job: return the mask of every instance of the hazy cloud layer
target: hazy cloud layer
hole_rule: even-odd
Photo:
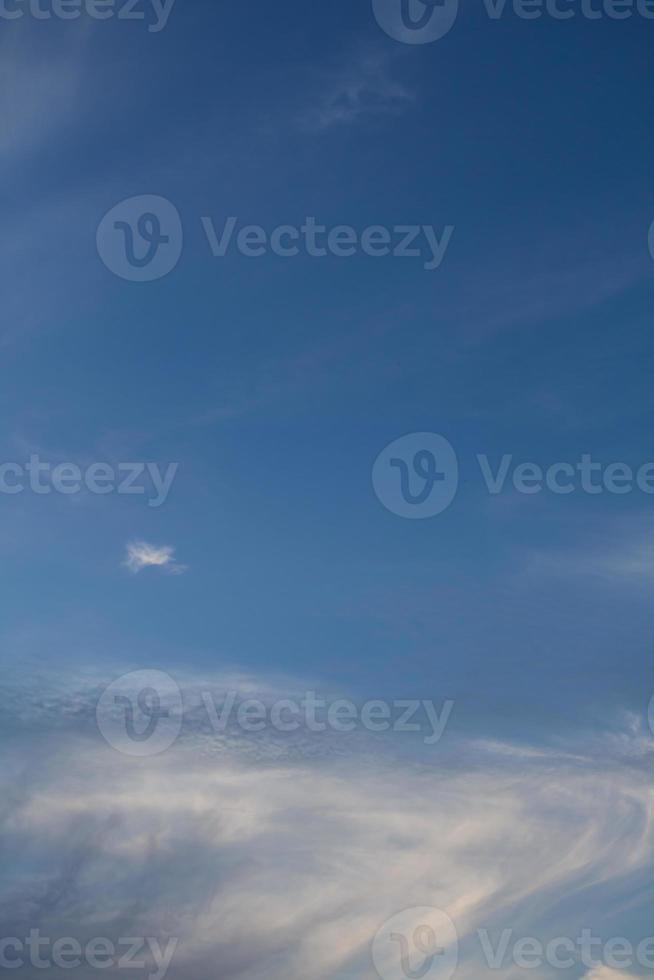
[[[160,757],[128,759],[105,744],[92,726],[93,695],[58,695],[43,706],[20,697],[6,703],[12,764],[0,770],[4,886],[0,906],[6,935],[25,935],[31,927],[53,936],[154,936],[181,940],[168,976],[182,980],[247,977],[264,980],[371,976],[370,943],[381,923],[406,907],[429,905],[446,910],[456,922],[461,941],[460,977],[479,975],[479,950],[471,940],[476,929],[514,929],[517,935],[572,936],[584,925],[610,939],[606,913],[618,913],[625,883],[652,865],[654,786],[651,775],[652,738],[626,731],[622,742],[608,739],[563,751],[486,742],[400,759],[395,741],[349,741],[345,753],[312,752],[311,743],[339,742],[336,736],[311,735],[270,752],[269,735],[241,741],[227,733],[216,737],[197,726]],[[583,889],[585,899],[573,917],[564,909],[565,897]],[[44,738],[41,727],[50,717],[58,720],[56,735]],[[19,717],[30,735],[17,736]],[[592,980],[611,980],[611,974],[598,973]]]

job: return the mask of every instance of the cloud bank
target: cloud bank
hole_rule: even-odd
[[[625,887],[652,869],[654,792],[651,764],[654,742],[640,737],[636,752],[610,741],[565,752],[481,741],[420,755],[398,756],[389,742],[362,739],[346,742],[346,752],[313,751],[328,736],[272,744],[269,734],[247,740],[192,729],[167,753],[143,759],[125,757],[105,744],[91,725],[92,695],[86,707],[80,698],[27,707],[22,699],[7,705],[17,722],[7,726],[12,762],[0,768],[0,817],[5,885],[0,901],[4,935],[25,935],[34,927],[51,936],[156,936],[162,944],[172,937],[180,939],[168,977],[181,980],[237,980],[375,977],[370,958],[371,941],[384,921],[406,908],[429,905],[446,911],[456,924],[462,946],[457,978],[479,977],[478,929],[513,929],[517,935],[572,936],[585,925],[606,938],[613,936],[605,915],[620,908]],[[35,715],[59,720],[50,737],[36,736]],[[574,895],[584,895],[574,915],[566,904]],[[613,980],[613,974],[599,972],[591,980]],[[517,973],[508,962],[503,977]]]

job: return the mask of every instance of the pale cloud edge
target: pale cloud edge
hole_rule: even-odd
[[[170,574],[182,574],[188,570],[188,566],[178,563],[174,555],[176,550],[170,546],[156,546],[141,540],[128,543],[126,559],[123,564],[135,575],[147,567],[159,568]]]

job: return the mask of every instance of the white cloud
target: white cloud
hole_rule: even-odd
[[[181,574],[187,570],[187,566],[177,563],[174,556],[175,548],[168,546],[155,546],[142,541],[135,541],[127,545],[127,557],[124,563],[127,568],[135,574],[148,567],[159,567],[172,574]]]
[[[0,820],[7,844],[6,888],[0,911],[14,933],[26,922],[50,935],[146,935],[181,939],[168,980],[201,980],[216,963],[220,980],[290,980],[371,977],[370,943],[381,923],[404,908],[426,905],[444,909],[454,918],[462,943],[458,980],[478,977],[484,965],[473,946],[476,929],[515,929],[515,936],[574,936],[589,924],[601,935],[607,908],[618,911],[628,875],[642,875],[654,860],[652,829],[654,786],[650,771],[610,755],[610,742],[594,754],[571,744],[569,753],[511,751],[510,745],[466,743],[461,757],[437,750],[426,759],[394,757],[393,742],[351,741],[346,755],[316,751],[316,743],[338,743],[338,736],[309,736],[273,753],[269,733],[250,738],[248,748],[227,732],[215,735],[198,724],[162,755],[141,759],[123,757],[103,743],[95,730],[60,729],[57,737],[13,743],[11,771],[0,767]],[[593,974],[588,980],[622,980],[612,971]],[[568,899],[578,891],[585,895],[576,915]]]
[[[301,122],[308,129],[325,130],[337,125],[352,124],[365,115],[394,114],[414,99],[414,95],[403,83],[392,77],[391,68],[393,60],[387,51],[373,48],[356,56],[353,64],[325,73],[322,92],[315,105],[301,117]]]
[[[580,540],[574,548],[542,549],[531,554],[528,559],[528,570],[532,573],[545,576],[565,576],[577,579],[602,580],[609,584],[640,585],[650,588],[654,583],[654,523],[649,519],[631,518],[603,525],[601,541],[597,536]]]
[[[585,976],[583,980],[634,980],[634,974],[616,970],[604,965],[591,969]]]

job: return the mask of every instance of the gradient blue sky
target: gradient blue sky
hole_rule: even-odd
[[[0,497],[4,674],[12,691],[39,690],[146,667],[202,678],[235,671],[261,679],[294,677],[358,697],[454,698],[450,737],[590,752],[590,772],[602,778],[605,741],[633,738],[651,760],[646,708],[652,694],[651,615],[654,586],[654,499],[645,495],[489,496],[480,480],[475,453],[548,464],[589,454],[606,463],[654,461],[651,315],[654,275],[647,234],[654,217],[652,112],[654,23],[635,17],[624,22],[489,20],[480,4],[465,3],[453,31],[435,44],[406,47],[382,33],[366,0],[317,4],[178,0],[166,29],[153,35],[140,23],[2,21],[0,28],[0,171],[3,189],[1,378],[2,460],[24,462],[32,451],[51,461],[178,461],[180,471],[167,503],[153,510],[139,497]],[[275,227],[315,215],[324,225],[452,224],[456,229],[442,267],[428,273],[418,261],[358,256],[348,259],[211,257],[199,222],[202,215]],[[371,465],[387,443],[415,430],[440,432],[455,446],[462,467],[460,492],[447,512],[429,521],[401,520],[381,507],[371,486]],[[185,246],[179,266],[166,278],[151,284],[126,283],[101,265],[94,242],[99,221],[116,202],[138,194],[160,194],[176,204],[184,222]],[[175,548],[185,574],[131,573],[123,565],[127,543],[137,539]],[[367,977],[355,964],[338,976]]]

